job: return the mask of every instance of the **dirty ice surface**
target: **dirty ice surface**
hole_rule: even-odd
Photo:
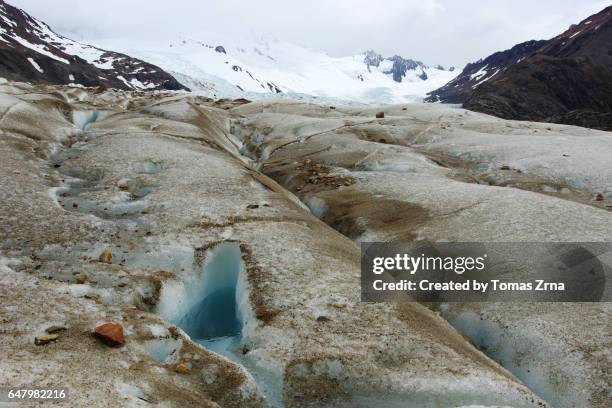
[[[544,171],[499,170],[494,154],[487,153],[484,165],[497,169],[487,183],[480,166],[426,146],[412,146],[408,136],[428,138],[446,132],[435,118],[460,112],[397,107],[376,120],[376,109],[355,110],[282,102],[213,101],[193,95],[107,91],[0,83],[0,252],[0,314],[2,318],[0,382],[70,387],[73,406],[91,406],[91,401],[104,401],[108,406],[150,404],[173,407],[193,406],[288,407],[325,406],[475,406],[546,407],[547,403],[507,369],[475,347],[442,316],[452,319],[451,310],[439,314],[421,304],[368,304],[360,302],[358,241],[362,236],[384,239],[439,239],[469,236],[554,239],[608,239],[611,228],[606,200],[590,200],[600,184],[607,185],[606,168],[598,161],[578,176],[586,186],[569,188],[568,197],[534,190],[541,186],[569,185]],[[524,314],[529,330],[517,331],[516,341],[528,346],[537,326],[544,343],[559,353],[524,346],[528,356],[565,387],[596,408],[606,407],[606,381],[600,374],[609,357],[595,344],[605,344],[604,312],[595,307],[575,309],[575,313],[543,307]],[[96,326],[110,322],[123,326],[125,345],[110,349],[91,335]],[[551,358],[568,352],[571,344],[586,350],[567,369],[550,363]],[[61,324],[56,341],[38,346],[33,338]],[[510,315],[491,309],[490,316],[514,329],[521,326]],[[583,138],[589,149],[607,149],[600,132]],[[516,122],[486,124],[486,132],[508,125],[518,132]],[[580,331],[559,322],[563,315]],[[573,127],[558,130],[570,138]],[[571,375],[576,367],[586,376]],[[461,127],[461,117],[450,128]]]

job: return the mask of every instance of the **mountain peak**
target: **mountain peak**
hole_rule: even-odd
[[[377,53],[373,50],[368,50],[364,52],[364,63],[369,66],[373,66],[378,67],[380,64],[384,59],[382,55]]]

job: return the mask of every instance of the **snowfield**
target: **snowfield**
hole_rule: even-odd
[[[159,66],[172,74],[180,81],[197,93],[214,97],[234,98],[243,97],[254,99],[274,95],[280,91],[293,97],[301,97],[312,101],[317,99],[347,101],[362,103],[387,103],[420,102],[427,93],[445,84],[459,73],[425,66],[407,71],[401,82],[394,81],[391,74],[386,73],[392,68],[392,62],[388,59],[381,62],[379,66],[369,65],[364,62],[366,54],[344,57],[333,57],[321,52],[308,49],[270,37],[260,36],[234,38],[205,33],[199,33],[186,38],[163,42],[143,44],[130,44],[121,39],[96,41],[102,46],[121,51]]]

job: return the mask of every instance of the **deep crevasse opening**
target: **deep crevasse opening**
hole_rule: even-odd
[[[165,286],[160,299],[159,312],[165,319],[175,324],[185,331],[193,340],[198,342],[217,341],[223,338],[230,338],[239,341],[246,315],[238,305],[243,304],[244,291],[238,291],[238,280],[244,269],[239,244],[231,242],[223,242],[208,250],[204,262],[200,267],[196,267],[194,273],[183,276],[182,282],[172,285]]]
[[[529,356],[540,351],[543,355],[558,352],[566,359],[565,363],[573,362],[577,371],[581,357],[579,353],[572,355],[567,355],[562,351],[551,350],[547,345],[537,340],[533,343],[520,338],[520,334],[515,337],[504,332],[503,328],[496,322],[481,318],[478,314],[471,312],[465,312],[455,316],[447,317],[448,321],[455,329],[469,338],[478,349],[513,374],[536,395],[555,406],[581,406],[585,401],[579,402],[583,396],[568,394],[563,382],[569,380],[553,363],[551,368],[547,363]],[[533,339],[539,339],[538,333],[533,333]],[[446,305],[442,306],[443,316],[446,309]],[[577,403],[567,401],[571,399]]]
[[[184,314],[175,323],[185,331],[193,339],[201,343],[211,341],[215,342],[223,338],[239,338],[242,330],[242,316],[237,305],[239,301],[237,288],[238,278],[242,268],[241,254],[239,246],[233,243],[222,243],[211,251],[203,267],[202,279],[194,289],[198,294],[195,301]]]
[[[249,303],[246,272],[239,243],[233,242],[223,242],[206,251],[206,258],[201,266],[194,268],[193,273],[185,274],[180,281],[164,285],[160,298],[158,312],[165,319],[178,326],[189,335],[194,342],[241,365],[255,380],[270,406],[275,407],[282,406],[282,373],[266,367],[243,352],[242,345],[248,335],[259,325]]]

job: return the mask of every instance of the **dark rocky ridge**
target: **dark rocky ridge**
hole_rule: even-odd
[[[563,33],[547,42],[534,54],[507,70],[503,75],[478,87],[474,93],[464,104],[465,108],[509,119],[544,121],[590,127],[605,130],[612,130],[612,6],[611,6],[573,26]]]
[[[612,130],[612,10],[611,6],[573,26],[563,33],[547,41],[531,41],[517,45],[509,50],[493,54],[485,59],[466,66],[461,75],[441,88],[429,94],[427,102],[463,103],[464,108],[489,114],[507,119],[541,121],[575,125],[605,130]]]
[[[104,50],[77,42],[57,34],[46,24],[32,17],[25,12],[0,0],[0,76],[10,80],[37,83],[60,84],[74,84],[93,87],[113,88],[127,90],[189,90],[172,76],[156,66],[124,54]]]
[[[535,52],[547,42],[542,40],[540,41],[529,41],[516,45],[510,49],[494,53],[486,58],[467,64],[460,75],[442,87],[429,93],[426,102],[438,102],[459,104],[468,100],[478,86],[488,80],[499,75],[504,72],[510,67]]]

